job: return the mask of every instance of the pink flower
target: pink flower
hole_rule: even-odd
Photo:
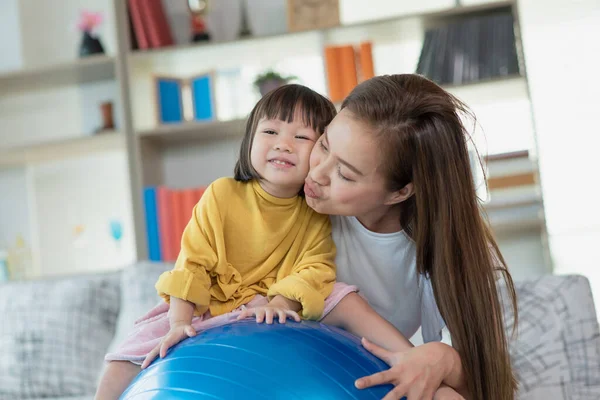
[[[91,32],[103,22],[103,15],[99,12],[91,12],[83,10],[80,14],[80,18],[77,24],[77,28],[82,31],[87,32]]]

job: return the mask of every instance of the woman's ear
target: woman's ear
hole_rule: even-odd
[[[409,183],[398,191],[393,192],[388,195],[388,197],[384,203],[386,205],[392,205],[400,203],[406,200],[411,197],[414,193],[414,188],[413,183]]]

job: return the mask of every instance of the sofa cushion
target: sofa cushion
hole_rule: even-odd
[[[25,282],[12,282],[0,286],[0,313],[2,320],[0,327],[0,399],[22,399],[42,397],[77,396],[93,394],[95,390],[95,379],[102,365],[102,359],[113,336],[120,305],[119,273]]]
[[[122,271],[121,280],[121,289],[122,287],[120,313],[118,318],[115,336],[110,346],[110,351],[115,350],[124,340],[133,327],[135,320],[147,313],[150,309],[163,300],[159,297],[155,288],[155,284],[160,274],[173,268],[173,264],[147,261],[144,261],[127,267]]]
[[[586,278],[578,275],[562,276],[554,276],[550,275],[531,281],[516,283],[519,315],[518,335],[510,341],[511,358],[519,381],[519,399],[547,399],[546,395],[552,391],[556,399],[588,398],[587,393],[596,394],[600,385],[600,333],[589,282]],[[509,334],[512,330],[512,315],[504,294],[505,310]]]

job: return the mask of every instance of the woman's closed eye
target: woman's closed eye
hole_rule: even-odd
[[[343,180],[350,182],[353,182],[353,180],[343,175],[341,171],[341,167],[339,166],[338,165],[337,172],[338,176]]]
[[[321,141],[319,141],[320,148],[324,151],[327,152],[328,150],[323,141],[322,139]]]

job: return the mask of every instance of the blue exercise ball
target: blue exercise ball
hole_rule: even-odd
[[[289,321],[285,324],[258,324],[253,320],[245,320],[204,331],[172,348],[165,358],[156,360],[137,376],[120,399],[236,399],[243,398],[248,400],[261,399],[268,400],[369,399],[378,400],[384,397],[393,386],[387,385],[361,390],[355,389],[354,380],[387,369],[387,365],[364,349],[357,338],[347,332],[322,324],[304,321],[299,323]]]

